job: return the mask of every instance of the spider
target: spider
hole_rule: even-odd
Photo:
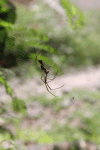
[[[48,79],[51,80],[47,82],[48,77],[47,79],[47,77],[49,73],[49,69],[48,71],[44,65],[42,60],[38,60],[37,57],[40,53],[36,56],[36,61],[37,59],[39,63],[42,71],[43,71],[43,73],[41,77],[41,79],[45,84],[47,91],[51,94],[56,97],[59,97],[50,92],[50,90],[55,90],[60,88],[64,86],[64,85],[61,86],[57,88],[53,89],[47,84],[52,81],[56,78],[57,72],[54,78],[52,79]],[[44,80],[43,78],[44,75]]]

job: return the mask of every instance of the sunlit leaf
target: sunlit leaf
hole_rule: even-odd
[[[68,20],[69,25],[74,29],[78,27],[82,27],[84,23],[84,17],[81,11],[82,10],[80,10],[74,5],[69,1],[67,0],[61,0],[61,4],[65,10],[66,14],[68,17],[67,22]]]
[[[12,106],[15,112],[19,112],[26,113],[26,105],[24,101],[16,97],[15,97],[12,102]]]
[[[5,28],[10,27],[11,27],[12,24],[8,22],[1,19],[0,20],[0,26],[7,27]]]

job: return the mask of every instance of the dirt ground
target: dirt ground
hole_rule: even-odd
[[[57,77],[54,81],[49,84],[52,88],[54,88],[64,85],[63,87],[53,92],[54,93],[59,96],[61,96],[65,93],[69,93],[70,92],[74,89],[77,88],[86,89],[94,91],[96,90],[96,91],[100,90],[100,66],[98,67],[92,67],[85,69],[87,70],[81,71],[68,73],[62,76],[57,76]],[[41,80],[39,76],[29,79],[25,79],[24,82],[21,81],[22,79],[15,78],[11,81],[9,83],[14,90],[18,97],[23,99],[27,99],[32,96],[40,95],[44,94],[48,97],[52,98],[53,96],[49,93],[47,91],[45,87],[45,86]],[[4,102],[5,101],[6,101],[11,98],[6,94],[5,88],[2,86],[0,86],[0,100]]]

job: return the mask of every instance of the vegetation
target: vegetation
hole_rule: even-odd
[[[53,69],[54,67],[54,71],[58,70],[62,68],[71,67],[69,66],[76,67],[98,65],[100,60],[99,58],[100,54],[99,49],[99,28],[95,23],[96,21],[98,25],[99,23],[99,16],[95,12],[88,14],[86,18],[85,16],[85,20],[83,23],[83,17],[80,12],[76,12],[80,14],[80,22],[81,23],[77,23],[77,29],[76,26],[76,21],[74,25],[73,22],[70,20],[74,20],[73,14],[71,19],[70,18],[69,24],[73,24],[72,26],[75,30],[71,29],[68,25],[59,30],[56,31],[56,24],[51,23],[53,24],[51,29],[49,26],[50,22],[54,21],[49,19],[49,21],[43,18],[45,23],[45,24],[42,23],[44,22],[37,18],[36,17],[37,12],[31,12],[29,9],[22,6],[18,6],[17,11],[18,14],[16,23],[9,31],[9,37],[7,41],[6,50],[5,48],[6,53],[10,52],[14,54],[17,58],[16,62],[20,63],[22,59],[23,61],[30,60],[30,56],[34,61],[35,56],[34,55],[35,49],[38,53],[42,49],[41,58],[44,62],[45,60],[42,56],[42,54],[48,57],[48,63],[46,60],[46,64],[51,65],[52,63],[54,64]],[[29,17],[26,16],[25,18],[20,16],[24,16],[24,15],[26,11],[28,15],[29,13]],[[39,12],[38,16],[42,12],[43,12],[44,6],[42,10],[42,8],[40,8],[41,12]],[[92,17],[96,19],[93,21]],[[79,24],[82,28],[78,27]],[[51,11],[47,13],[51,14]],[[32,20],[34,20],[34,23],[32,23]],[[55,18],[56,22],[58,21]],[[89,19],[90,17],[91,15],[91,19]]]
[[[4,56],[4,53],[5,43],[7,39],[7,31],[11,25],[14,23],[16,16],[14,4],[13,6],[9,1],[5,0],[2,0],[0,3],[0,36],[1,34],[0,39],[0,49],[1,47],[0,54],[0,61],[3,60]],[[1,66],[1,62],[0,64]]]
[[[41,53],[38,57],[49,66],[53,64],[54,73],[58,69],[60,74],[66,67],[76,67],[94,65],[98,65],[100,60],[99,43],[99,27],[95,23],[97,18],[99,25],[99,12],[98,15],[94,13],[95,21],[88,20],[88,15],[84,22],[84,18],[80,10],[68,1],[66,0],[62,0],[61,3],[68,17],[69,26],[66,26],[59,30],[56,30],[56,22],[59,20],[56,20],[55,16],[52,17],[52,13],[47,11],[47,10],[51,11],[51,9],[46,6],[40,5],[38,14],[44,11],[45,14],[49,13],[50,19],[46,18],[42,15],[38,19],[35,11],[30,11],[29,9],[18,4],[16,4],[17,8],[17,19],[15,24],[13,26],[14,21],[12,22],[0,18],[0,26],[2,26],[4,30],[0,30],[0,34],[2,31],[2,35],[8,34],[7,40],[5,46],[5,39],[0,39],[1,45],[4,41],[6,55],[12,54],[13,58],[11,62],[8,57],[7,66],[9,69],[14,63],[14,67],[20,66],[18,71],[20,72],[20,68],[23,68],[22,63],[29,62],[27,61],[32,60],[30,71],[32,68],[34,75],[37,69],[33,63],[35,62],[36,54],[41,51]],[[1,132],[0,139],[1,143],[0,148],[2,150],[4,149],[2,144],[4,141],[8,141],[17,149],[22,149],[17,145],[15,144],[17,140],[23,140],[22,144],[25,146],[30,142],[38,144],[47,143],[52,143],[66,141],[66,140],[72,142],[78,140],[86,140],[94,142],[98,145],[100,145],[99,131],[100,129],[99,112],[100,104],[99,106],[100,93],[76,89],[72,91],[68,94],[64,94],[61,98],[46,99],[45,95],[31,97],[26,101],[19,99],[14,92],[7,82],[6,77],[4,73],[5,69],[0,69],[0,83],[5,87],[7,94],[11,97],[12,101],[0,106],[0,112],[1,118],[0,131]],[[8,10],[5,6],[6,1],[0,3],[2,7],[0,14],[3,12],[8,12]],[[10,123],[14,129],[13,133],[9,130],[7,128]],[[38,111],[38,113],[30,113],[29,109],[35,110],[35,107]],[[71,114],[69,109],[74,107],[74,108]],[[52,18],[54,18],[55,22],[51,23]],[[73,95],[76,99],[72,100]],[[48,118],[47,113],[50,117],[50,121]],[[66,101],[66,105],[62,104]],[[78,125],[73,123],[78,122]],[[44,26],[43,22],[45,22],[45,26]],[[60,115],[64,113],[66,115]],[[12,149],[9,145],[9,149]],[[8,64],[10,62],[13,64]],[[45,120],[48,121],[44,123]],[[55,11],[52,12],[55,14]],[[15,63],[12,61],[15,60]],[[25,124],[27,121],[27,125]]]

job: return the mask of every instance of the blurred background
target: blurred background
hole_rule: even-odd
[[[100,101],[100,44],[99,40],[100,36],[100,9],[100,1],[98,0],[55,0],[2,0],[0,3],[0,150],[6,150],[19,149],[32,150],[96,150],[100,149]],[[41,76],[43,72],[38,62],[39,58],[43,60],[44,65],[49,71],[49,77],[50,79],[56,76],[56,78],[49,84],[52,89],[54,89],[64,85],[63,87],[56,90],[51,90],[48,92],[45,84],[41,80]],[[51,93],[55,95],[54,97]]]

